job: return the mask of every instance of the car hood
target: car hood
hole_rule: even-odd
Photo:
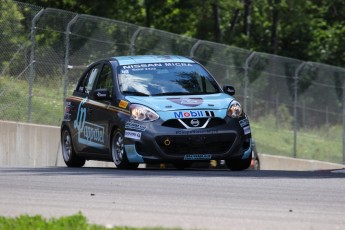
[[[135,103],[144,105],[151,108],[157,112],[174,111],[181,110],[216,110],[227,109],[230,103],[234,98],[229,95],[222,93],[217,94],[201,95],[175,96],[126,96],[126,99],[131,103]]]

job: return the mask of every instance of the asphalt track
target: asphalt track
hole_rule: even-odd
[[[40,214],[48,218],[76,214],[79,210],[88,218],[89,222],[109,226],[152,227],[156,226],[171,227],[180,227],[184,229],[345,229],[345,173],[333,173],[329,171],[307,172],[277,171],[253,171],[233,172],[225,170],[203,170],[191,169],[183,171],[162,169],[141,169],[128,171],[109,168],[68,168],[64,167],[50,168],[20,168],[0,167],[0,216],[17,216],[21,214],[27,214],[31,215]]]

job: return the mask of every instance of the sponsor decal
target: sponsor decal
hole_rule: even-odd
[[[120,108],[126,108],[128,106],[128,102],[123,100],[120,100],[119,105]]]
[[[187,67],[192,67],[194,66],[190,63],[171,62],[170,62],[165,62],[167,63],[153,63],[143,64],[139,64],[123,65],[122,68],[123,70],[130,69],[148,68],[163,67],[165,66],[166,67],[180,66]]]
[[[140,140],[141,138],[141,132],[132,131],[128,130],[125,130],[125,137],[128,138],[136,140]]]
[[[177,62],[175,63],[164,63],[165,66],[181,66],[188,67],[192,67],[193,65],[189,63],[181,63]]]
[[[70,116],[71,116],[70,112],[71,108],[71,101],[70,103],[69,101],[65,103],[64,113],[64,117],[63,120],[66,121],[70,121]]]
[[[193,130],[187,131],[184,130],[176,131],[176,134],[180,135],[184,135],[199,134],[217,134],[218,132],[218,130],[208,130],[197,129]]]
[[[141,131],[145,131],[147,127],[138,123],[132,122],[126,122],[125,127],[127,129],[131,129]]]
[[[77,114],[76,119],[74,122],[74,128],[77,129],[78,133],[78,142],[86,145],[91,146],[98,148],[103,148],[104,146],[104,127],[86,121],[86,119],[87,109],[83,107],[84,103],[88,100],[88,98],[84,98],[79,105]]]
[[[239,121],[240,125],[242,128],[249,125],[249,123],[248,119],[243,119]]]
[[[203,103],[203,99],[201,98],[169,98],[167,99],[177,104],[189,107],[195,107],[201,105]]]
[[[65,121],[70,121],[71,120],[70,116],[72,115],[69,113],[65,113],[63,119]]]
[[[174,117],[177,118],[190,118],[207,117],[213,117],[215,116],[213,111],[206,111],[196,110],[194,111],[180,111],[174,112]]]
[[[101,92],[97,92],[97,96],[100,97],[106,97],[108,95],[106,94],[102,94]]]
[[[243,127],[244,133],[246,135],[251,133],[251,131],[250,126],[245,126],[247,127]]]
[[[184,156],[184,160],[210,160],[211,158],[211,154],[187,154]]]
[[[66,101],[65,104],[66,107],[70,107],[72,103],[70,101]]]
[[[150,64],[137,64],[127,65],[123,65],[122,68],[123,70],[130,69],[146,68],[149,67],[158,67],[163,66],[162,63],[154,63]]]

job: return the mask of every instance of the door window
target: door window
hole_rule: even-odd
[[[85,75],[79,86],[77,87],[77,91],[83,93],[85,93],[90,94],[88,93],[92,90],[94,83],[94,82],[98,74],[101,67],[100,63],[89,70]]]
[[[113,90],[113,79],[112,74],[111,67],[109,64],[105,64],[102,69],[99,79],[96,86],[96,89],[106,89],[109,91],[110,95],[111,96],[112,96]]]

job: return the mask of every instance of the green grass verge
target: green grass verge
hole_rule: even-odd
[[[28,81],[24,79],[19,79],[4,77],[0,77],[0,120],[9,120],[27,122],[31,119],[31,123],[51,125],[60,125],[63,114],[63,85],[61,80],[49,79],[41,79],[35,82],[31,89],[32,93],[31,102],[31,111],[29,111],[29,88]]]
[[[39,215],[34,216],[22,215],[18,217],[4,217],[0,216],[0,229],[3,230],[73,230],[121,230],[177,230],[181,228],[175,228],[171,229],[159,227],[149,228],[138,228],[123,226],[125,227],[118,226],[112,227],[100,226],[102,225],[89,224],[86,217],[79,213],[71,216],[67,216],[59,218],[46,219]]]
[[[299,129],[297,133],[296,149],[297,149],[296,157],[299,158],[317,160],[338,163],[342,163],[343,159],[342,154],[342,127],[340,126],[328,126],[312,129]],[[283,156],[294,157],[294,133],[292,128],[277,128],[275,124],[275,119],[272,115],[255,122],[251,122],[252,133],[259,152],[274,155],[279,155]]]

